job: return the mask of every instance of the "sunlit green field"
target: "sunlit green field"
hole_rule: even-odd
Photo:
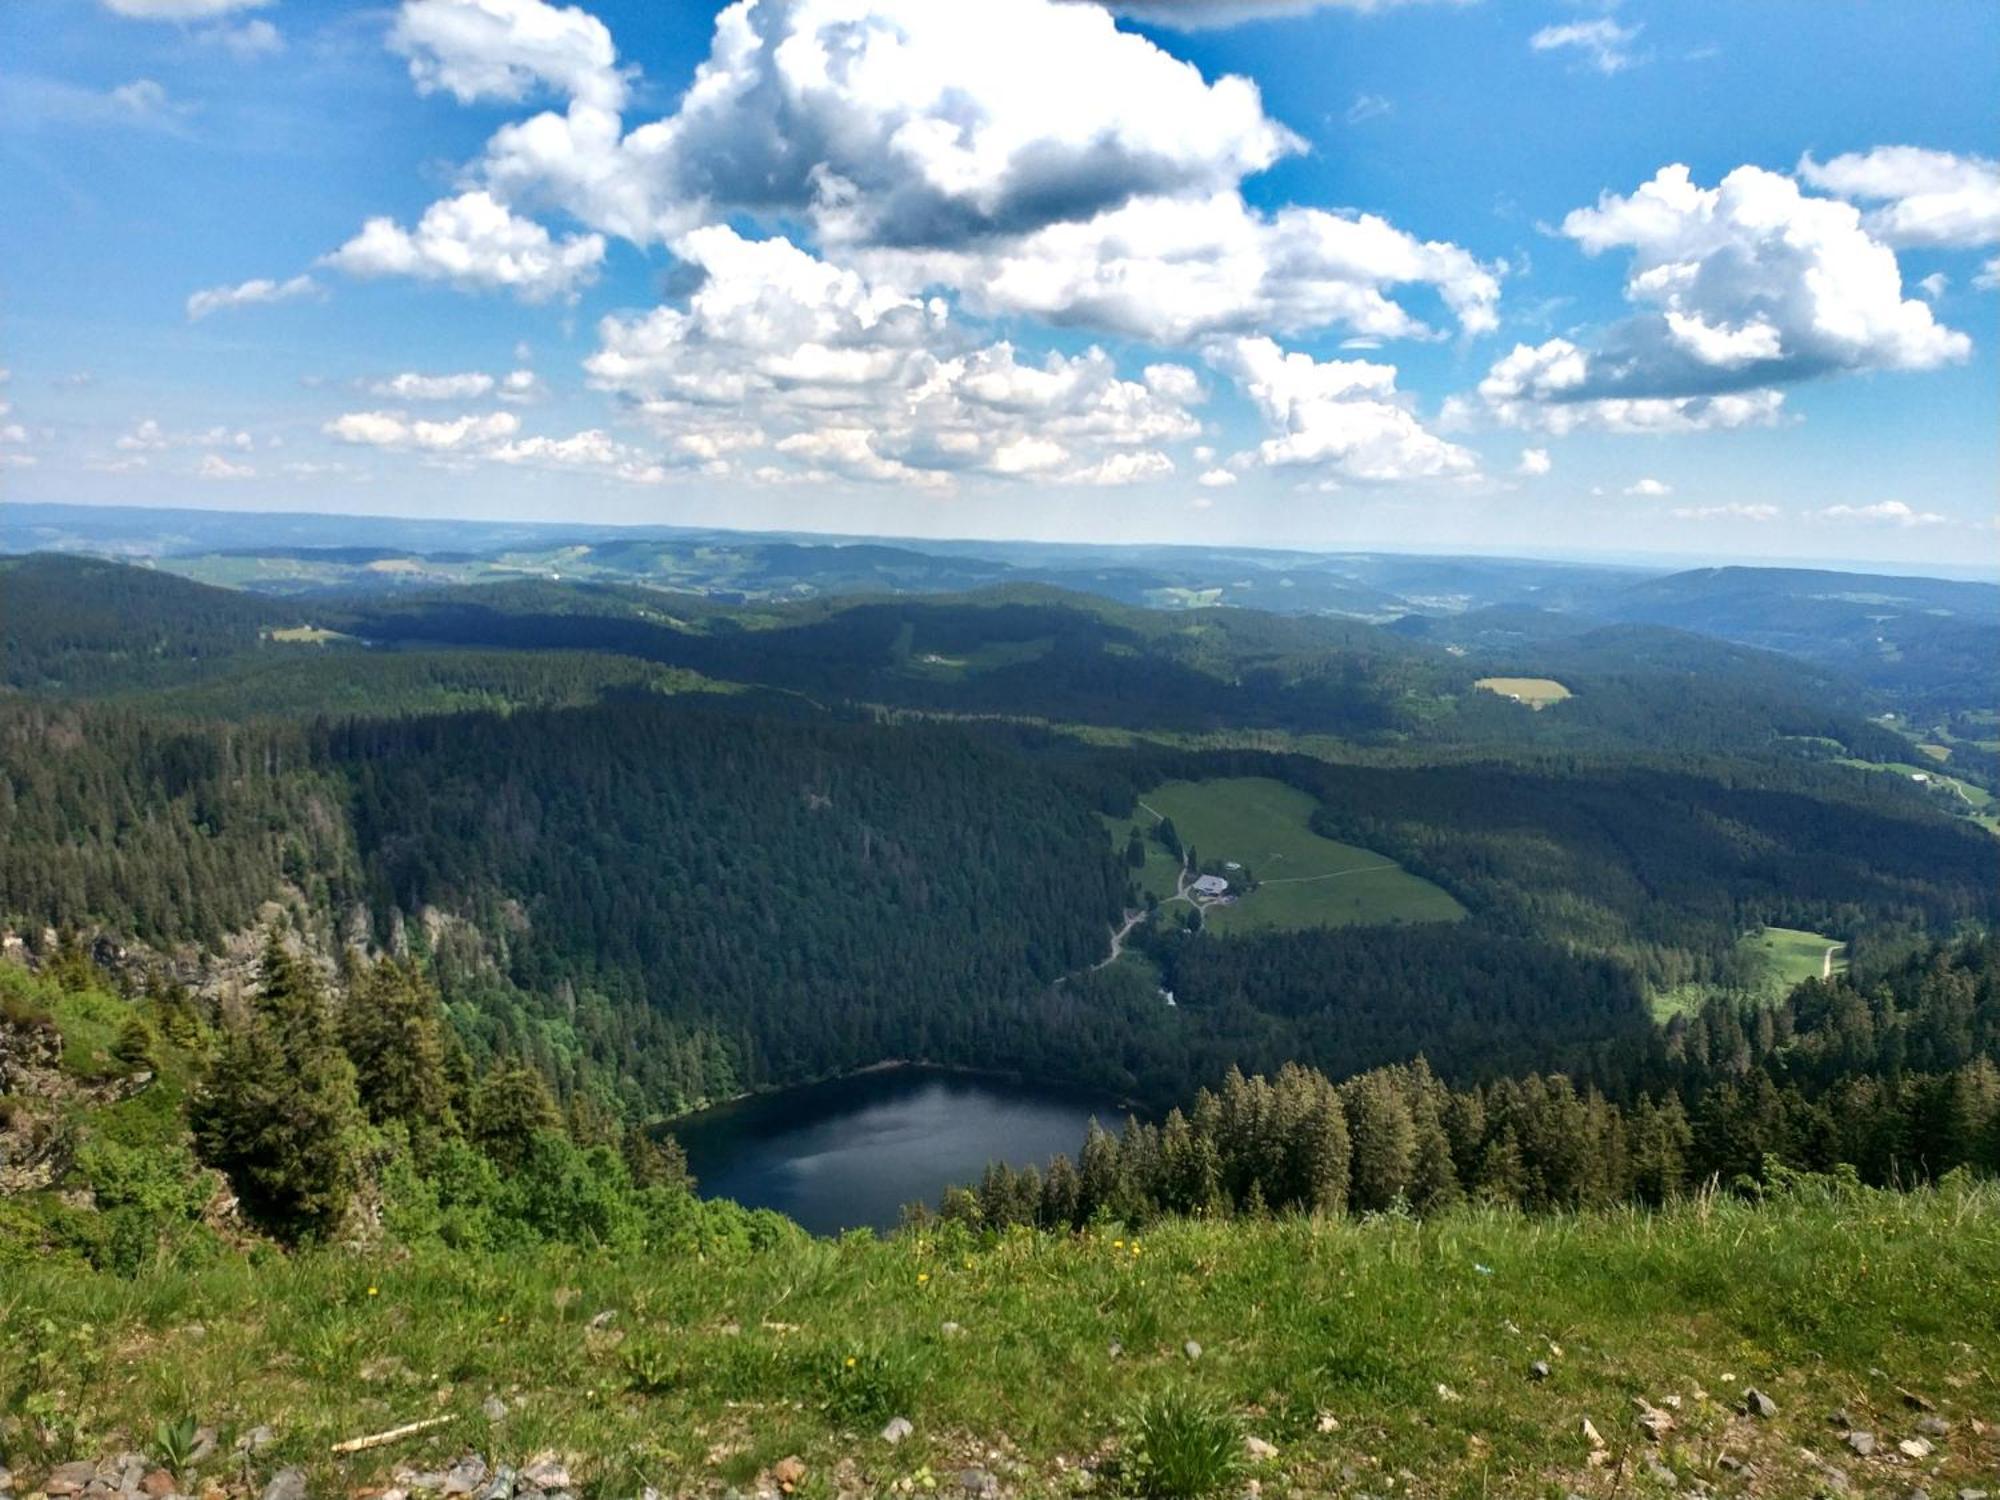
[[[1830,935],[1795,929],[1768,927],[1743,936],[1737,945],[1748,977],[1744,986],[1735,989],[1707,984],[1686,984],[1654,997],[1653,1010],[1660,1020],[1677,1013],[1694,1011],[1712,999],[1730,996],[1774,1004],[1802,980],[1846,973],[1848,964],[1844,942]]]
[[[1539,710],[1572,697],[1568,688],[1553,679],[1525,677],[1488,677],[1477,680],[1474,687],[1519,701],[1533,709]]]
[[[1270,778],[1233,778],[1199,782],[1169,782],[1144,794],[1139,810],[1141,827],[1149,833],[1161,818],[1171,818],[1183,845],[1193,847],[1203,864],[1234,861],[1252,873],[1259,885],[1234,905],[1208,907],[1204,920],[1217,932],[1235,932],[1394,922],[1452,921],[1465,916],[1464,908],[1449,894],[1377,852],[1321,837],[1308,824],[1317,802],[1307,793]],[[1148,838],[1142,888],[1164,899],[1175,890],[1176,864],[1155,839]],[[1122,849],[1128,825],[1113,820],[1114,837]]]
[[[1765,961],[1766,986],[1781,995],[1803,980],[1847,972],[1845,944],[1826,934],[1786,928],[1768,927],[1742,940],[1745,947],[1762,955]],[[1830,968],[1828,962],[1828,950],[1832,950]]]

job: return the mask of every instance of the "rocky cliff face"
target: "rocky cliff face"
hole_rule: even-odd
[[[151,1086],[153,1074],[145,1071],[98,1081],[78,1079],[62,1070],[62,1037],[50,1022],[36,1018],[16,1018],[0,1014],[0,1195],[48,1189],[61,1179],[74,1159],[77,1136],[71,1119],[81,1110],[115,1104]]]
[[[69,1131],[57,1104],[68,1087],[60,1072],[61,1038],[52,1025],[40,1020],[12,1020],[0,1014],[0,1195],[51,1187],[69,1165],[72,1148]]]

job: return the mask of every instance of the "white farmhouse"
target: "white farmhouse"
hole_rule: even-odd
[[[1196,894],[1209,897],[1216,897],[1226,894],[1229,889],[1229,882],[1223,877],[1210,874],[1205,874],[1196,878],[1192,883],[1191,888]]]

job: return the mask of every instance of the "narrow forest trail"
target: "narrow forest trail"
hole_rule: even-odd
[[[1822,980],[1830,980],[1833,975],[1832,963],[1835,955],[1845,944],[1835,943],[1829,945],[1823,957]]]
[[[1105,958],[1092,966],[1092,972],[1104,969],[1117,961],[1123,954],[1125,939],[1148,914],[1143,908],[1126,912],[1122,926],[1113,931],[1110,950]]]

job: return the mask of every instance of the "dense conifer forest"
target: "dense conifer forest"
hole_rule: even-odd
[[[1615,1089],[1656,1039],[1651,997],[1736,981],[1742,935],[1769,924],[1838,933],[1860,962],[1993,922],[1992,837],[1901,779],[1831,763],[1827,743],[1860,757],[1910,754],[1901,736],[1862,717],[1866,696],[1743,648],[1627,626],[1567,645],[1575,697],[1543,715],[1465,685],[1480,663],[1363,626],[1226,610],[1174,616],[1018,585],[985,599],[738,608],[631,587],[526,583],[340,604],[314,619],[343,638],[283,641],[289,606],[115,564],[35,556],[6,565],[9,701],[0,740],[0,913],[33,944],[66,927],[170,957],[187,973],[285,908],[313,946],[417,958],[435,975],[459,1042],[481,1062],[526,1061],[556,1093],[638,1123],[749,1089],[830,1075],[892,1057],[997,1067],[1101,1088],[1163,1111],[1234,1066],[1269,1072],[1294,1061],[1339,1078],[1425,1056],[1440,1078],[1464,1087],[1552,1069]],[[1457,898],[1467,922],[1215,936],[1150,922],[1130,937],[1141,963],[1096,967],[1138,890],[1099,818],[1128,819],[1149,785],[1235,776],[1271,776],[1315,798],[1315,830],[1397,861]],[[1312,733],[1265,749],[1219,747],[1289,723]]]

